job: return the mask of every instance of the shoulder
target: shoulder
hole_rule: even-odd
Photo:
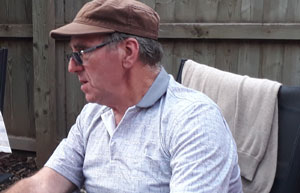
[[[211,99],[201,92],[185,87],[177,82],[172,78],[171,78],[164,102],[164,110],[163,121],[168,123],[168,128],[164,131],[167,132],[165,136],[170,136],[176,134],[184,132],[197,132],[201,129],[201,132],[212,132],[208,130],[214,130],[214,132],[220,130],[227,133],[229,130],[221,112],[219,108]]]
[[[173,113],[178,114],[181,118],[190,113],[194,112],[198,112],[199,115],[200,113],[204,111],[209,109],[214,111],[218,114],[221,115],[219,107],[207,96],[203,93],[199,91],[189,88],[186,87],[178,83],[172,78],[171,77],[165,100],[165,106]]]
[[[170,118],[164,117],[169,120],[169,124],[165,134],[166,138],[166,144],[172,156],[182,149],[180,148],[188,148],[183,144],[192,144],[202,147],[203,152],[220,152],[220,151],[229,153],[234,150],[234,142],[229,128],[219,108],[211,99],[201,92],[187,88],[179,84],[174,81],[170,81],[170,83],[167,94],[165,103],[168,107],[168,117]]]

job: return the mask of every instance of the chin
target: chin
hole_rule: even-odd
[[[100,101],[98,100],[97,99],[95,96],[88,95],[85,95],[85,98],[88,103],[93,103],[102,104],[98,102]]]
[[[91,103],[95,102],[95,101],[94,97],[90,96],[86,94],[85,97],[86,101]]]

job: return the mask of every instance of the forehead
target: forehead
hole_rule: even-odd
[[[87,47],[96,43],[102,42],[105,36],[106,35],[92,34],[90,35],[74,36],[71,37],[70,42],[69,44],[71,48],[78,48]]]

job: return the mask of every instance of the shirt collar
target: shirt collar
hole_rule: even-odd
[[[160,72],[150,87],[147,92],[138,104],[136,105],[137,107],[146,108],[151,106],[166,93],[168,86],[170,78],[170,77],[163,67],[161,67],[161,71]]]

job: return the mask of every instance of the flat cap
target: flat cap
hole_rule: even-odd
[[[159,21],[160,19],[158,14],[154,10],[148,6],[138,1],[134,0],[94,0],[85,4],[80,10],[72,22],[68,24],[51,31],[50,36],[55,39],[68,39],[72,36],[103,33],[121,32],[134,35],[154,39],[158,39]]]

